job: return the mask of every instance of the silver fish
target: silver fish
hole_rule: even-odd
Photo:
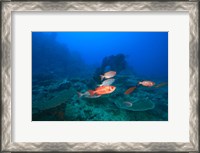
[[[108,79],[104,81],[103,81],[101,85],[98,86],[108,86],[112,84],[115,80],[116,79]]]

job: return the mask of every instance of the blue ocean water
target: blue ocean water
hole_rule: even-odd
[[[50,120],[61,120],[66,121],[70,120],[77,121],[109,121],[113,120],[118,121],[168,121],[168,32],[32,32],[32,119],[41,121]],[[112,85],[116,87],[116,90],[110,94],[101,95],[100,97],[89,97],[85,93],[89,90],[95,90],[104,80],[101,81],[100,76],[109,71],[114,71],[118,74],[112,77],[116,80]],[[137,83],[143,81],[150,81],[156,84],[151,87],[147,87]],[[137,87],[130,94],[124,94],[124,92],[131,87]],[[83,96],[79,97],[81,92]]]

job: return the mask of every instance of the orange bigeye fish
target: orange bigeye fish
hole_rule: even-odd
[[[128,89],[123,93],[125,94],[129,94],[135,90],[136,88],[136,86],[135,86],[133,87],[132,87]]]
[[[140,85],[142,85],[147,87],[151,87],[155,85],[155,83],[151,81],[143,81],[138,83]]]
[[[104,75],[100,75],[102,81],[104,78],[108,79],[113,77],[117,74],[116,73],[115,71],[111,71],[104,73]]]
[[[94,95],[99,95],[108,94],[112,93],[116,88],[115,86],[101,86],[99,87],[94,90],[88,90],[88,91],[92,97]]]

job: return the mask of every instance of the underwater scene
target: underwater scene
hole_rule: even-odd
[[[168,121],[168,32],[32,32],[32,121]]]

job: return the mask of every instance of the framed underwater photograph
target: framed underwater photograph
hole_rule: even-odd
[[[125,151],[138,152],[147,151],[192,152],[199,151],[199,119],[198,115],[199,91],[199,62],[198,55],[199,49],[198,22],[198,1],[132,2],[113,1],[109,2],[62,1],[56,2],[40,1],[36,2],[4,1],[2,5],[2,32],[1,39],[2,47],[1,86],[2,104],[1,150],[14,152],[27,151],[33,152],[60,151]]]

